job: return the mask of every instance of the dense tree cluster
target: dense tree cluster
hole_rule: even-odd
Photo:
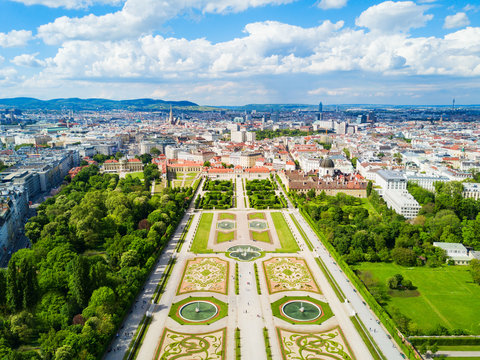
[[[84,169],[54,197],[47,200],[38,209],[38,213],[26,225],[26,234],[33,243],[32,249],[23,249],[13,255],[6,271],[0,271],[0,359],[96,359],[100,357],[156,261],[157,256],[174,230],[192,193],[191,189],[164,189],[161,195],[151,196],[139,179],[118,179],[118,175],[100,174],[96,165]]]
[[[309,132],[296,129],[282,129],[272,130],[267,129],[263,130],[260,130],[256,131],[256,139],[258,140],[262,140],[268,138],[268,139],[272,139],[277,137],[288,136],[306,136],[316,134],[320,132],[318,131],[309,131]]]
[[[292,194],[297,202],[311,217],[339,253],[350,264],[363,261],[392,261],[405,266],[417,266],[421,265],[436,266],[443,264],[445,260],[445,256],[442,250],[431,245],[436,241],[445,242],[461,242],[476,249],[480,249],[480,217],[478,213],[479,202],[469,199],[458,198],[451,190],[451,186],[440,187],[434,203],[428,202],[422,208],[418,217],[408,222],[401,216],[390,210],[376,192],[372,190],[369,200],[376,211],[368,211],[364,201],[340,193],[336,197],[328,196],[323,193],[315,197],[307,199],[303,194]]]

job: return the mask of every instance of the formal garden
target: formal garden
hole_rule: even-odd
[[[268,260],[262,261],[267,282],[267,286],[270,294],[283,291],[306,291],[320,293],[320,289],[314,279],[313,276],[304,259],[293,257],[275,257]]]
[[[255,180],[246,181],[246,185],[245,188],[249,199],[250,207],[257,209],[278,209],[282,208],[286,206],[284,199],[276,195],[275,191],[277,188],[277,184],[269,179],[253,179]]]
[[[163,333],[155,357],[156,360],[173,360],[181,358],[190,359],[200,359],[225,360],[226,328],[206,333],[194,334],[196,333],[180,333],[166,328]]]
[[[277,335],[280,343],[283,360],[296,360],[319,359],[344,360],[353,360],[352,352],[340,328],[337,327],[330,330],[321,332],[310,332],[306,333],[293,331],[281,328],[277,328]]]
[[[169,174],[169,178],[171,186],[174,187],[191,187],[196,178],[198,174],[197,172],[188,172],[190,173],[182,172],[177,172]]]
[[[214,257],[199,257],[187,261],[177,293],[178,295],[193,292],[200,292],[204,291],[228,294],[228,285],[229,265],[227,261]]]
[[[233,181],[229,180],[214,180],[206,179],[203,186],[203,189],[205,192],[204,196],[197,198],[195,205],[196,208],[207,209],[228,209],[235,206],[235,199],[233,187]]]

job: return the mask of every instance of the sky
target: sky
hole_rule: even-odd
[[[254,103],[359,104],[448,105],[455,98],[457,104],[480,104],[480,0],[369,1],[365,0],[50,0],[0,0],[0,98],[25,96],[46,99],[71,97],[121,99],[148,98],[171,100],[188,100],[203,105],[242,105]]]

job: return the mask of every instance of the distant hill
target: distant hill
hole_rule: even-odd
[[[190,108],[194,111],[199,105],[189,101],[169,101],[149,99],[143,99],[121,100],[120,101],[96,98],[87,99],[71,98],[65,98],[46,100],[41,100],[33,98],[22,97],[12,98],[0,99],[0,108],[38,109],[55,110],[119,110],[150,111],[170,109],[170,105],[175,108]]]

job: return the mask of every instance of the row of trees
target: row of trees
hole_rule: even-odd
[[[155,262],[159,252],[167,242],[183,212],[185,206],[192,194],[192,189],[164,189],[161,195],[151,196],[138,178],[119,179],[117,175],[100,174],[96,165],[84,169],[54,197],[39,206],[37,215],[26,224],[26,234],[33,243],[32,249],[23,249],[13,255],[6,271],[0,271],[0,359],[95,359],[100,357]],[[23,350],[31,349],[33,344],[36,350]]]

